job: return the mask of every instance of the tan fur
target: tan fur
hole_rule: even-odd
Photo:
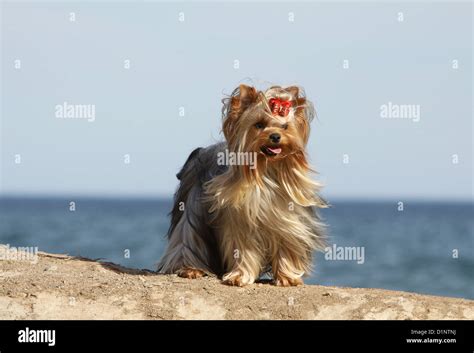
[[[182,269],[181,269],[177,272],[178,276],[185,278],[192,279],[200,278],[204,276],[205,276],[205,272],[201,270],[197,269],[189,268],[184,268]]]
[[[299,106],[288,120],[294,119],[283,135],[282,144],[287,147],[286,155],[275,157],[270,161],[259,149],[272,133],[277,131],[281,134],[280,121],[273,122],[266,112],[262,116],[269,120],[266,130],[256,135],[251,127],[262,118],[261,110],[265,109],[267,101],[257,94],[251,89],[245,96],[253,96],[254,101],[245,104],[257,104],[252,110],[241,113],[241,104],[236,103],[237,97],[232,97],[230,111],[224,121],[230,149],[238,151],[254,151],[259,153],[257,168],[254,172],[246,166],[231,166],[227,172],[213,179],[204,187],[211,205],[210,211],[214,212],[221,238],[220,247],[227,273],[222,277],[225,283],[243,285],[253,283],[270,262],[275,280],[282,285],[295,285],[301,283],[301,277],[311,269],[311,252],[322,245],[321,239],[310,229],[322,226],[305,211],[303,207],[324,205],[317,195],[320,185],[310,179],[308,174],[310,171],[304,150],[309,130],[309,122]],[[268,97],[280,97],[288,94],[284,89],[273,87],[263,96]],[[240,92],[249,90],[241,85]],[[232,109],[239,109],[236,114]],[[300,99],[300,104],[306,100]]]

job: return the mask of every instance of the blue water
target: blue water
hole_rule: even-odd
[[[328,260],[322,252],[315,257],[315,272],[305,283],[342,286],[384,288],[430,294],[474,299],[474,222],[473,203],[405,203],[403,212],[398,211],[396,202],[344,202],[332,201],[332,208],[323,210],[322,214],[329,226],[330,243],[342,247],[364,247],[364,264],[359,264],[354,260]],[[153,269],[164,250],[166,243],[164,236],[168,226],[168,214],[172,200],[102,199],[74,199],[77,208],[73,213],[69,209],[69,199],[34,199],[0,198],[0,243],[12,246],[38,246],[40,251],[66,253],[118,263],[128,267]],[[453,257],[454,248],[458,253],[458,258]]]

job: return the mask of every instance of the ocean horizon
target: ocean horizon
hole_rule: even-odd
[[[402,205],[397,201],[330,198],[331,207],[320,212],[328,228],[328,246],[325,252],[315,253],[313,273],[305,279],[305,283],[333,286],[391,289],[426,294],[474,299],[474,222],[473,215],[474,205],[473,201],[405,200]],[[38,247],[39,251],[67,254],[116,263],[126,267],[153,270],[164,251],[167,243],[166,234],[169,224],[168,214],[172,204],[172,198],[121,196],[84,197],[44,196],[29,197],[1,196],[0,201],[0,244],[7,244],[11,247]]]

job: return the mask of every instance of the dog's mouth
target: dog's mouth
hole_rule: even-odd
[[[279,155],[282,151],[282,148],[278,146],[262,146],[261,149],[262,152],[266,155],[271,157]]]

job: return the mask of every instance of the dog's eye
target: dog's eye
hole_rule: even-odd
[[[288,124],[286,123],[282,125],[282,129],[286,130],[288,128]]]
[[[259,122],[255,124],[255,127],[258,129],[263,129],[265,127],[264,123],[260,122]]]

